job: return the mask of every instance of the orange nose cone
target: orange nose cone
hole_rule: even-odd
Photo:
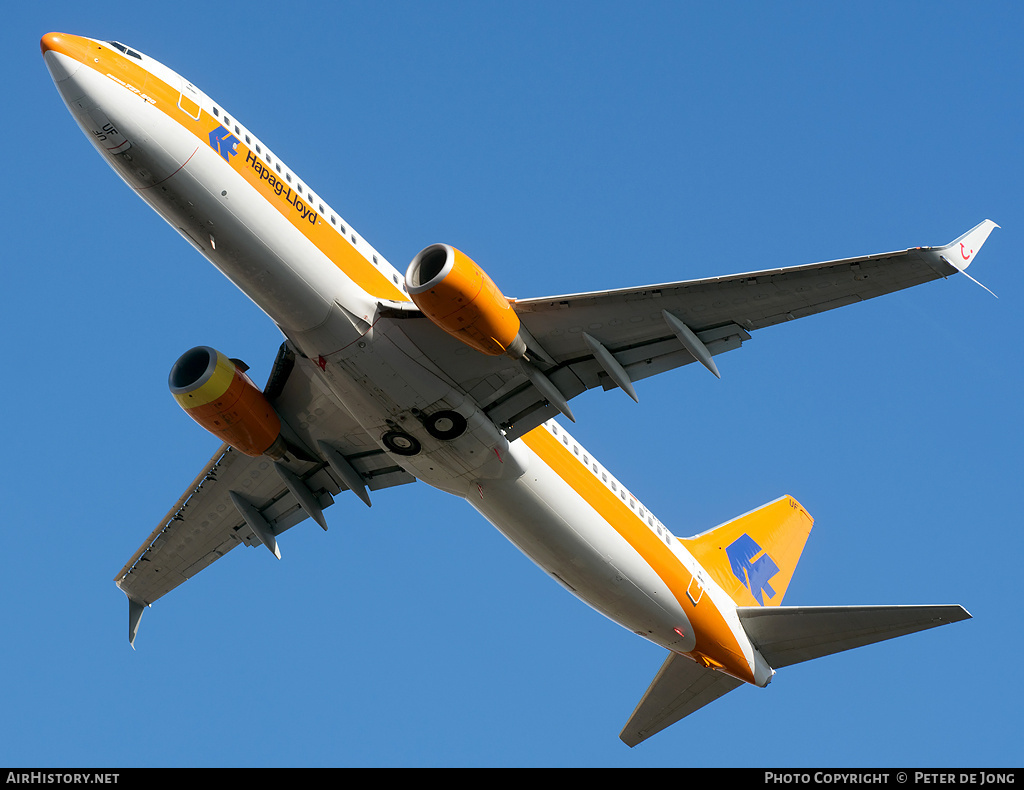
[[[90,39],[75,35],[56,32],[51,32],[43,36],[39,44],[44,57],[46,52],[53,51],[70,57],[82,63],[88,57],[94,57],[95,53],[91,51],[97,48],[97,43]]]
[[[61,33],[51,32],[43,36],[40,43],[41,51],[44,55],[48,51],[61,51],[63,42],[63,37]]]

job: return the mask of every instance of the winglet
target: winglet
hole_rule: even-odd
[[[973,262],[975,256],[987,239],[992,230],[999,227],[996,223],[987,219],[949,244],[939,250],[943,253],[951,253],[943,256],[947,263],[962,272]]]
[[[987,219],[954,241],[938,250],[941,259],[946,263],[959,271],[994,296],[998,297],[992,291],[966,272],[967,267],[971,264],[993,229],[998,228],[997,224]]]
[[[129,643],[134,651],[134,641],[138,631],[141,618],[145,608],[143,604],[137,602],[129,597]]]

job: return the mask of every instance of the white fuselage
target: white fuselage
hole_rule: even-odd
[[[403,276],[231,115],[169,69],[144,56],[139,62],[148,84],[137,85],[52,50],[45,58],[65,102],[85,133],[127,184],[273,320],[298,352],[318,363],[323,385],[372,437],[400,425],[412,432],[416,423],[408,415],[446,408],[467,411],[470,398],[429,361],[410,356],[401,322],[382,316],[382,309],[409,309]],[[772,673],[749,643],[735,615],[735,604],[701,569],[687,549],[572,438],[551,421],[512,443],[477,409],[468,430],[455,441],[442,442],[421,431],[422,452],[412,457],[394,456],[397,463],[428,484],[463,497],[518,548],[575,595],[622,626],[678,654],[700,649],[700,624],[684,594],[714,606],[749,666],[747,680],[764,686]],[[215,117],[243,149],[220,152],[181,123],[163,101],[153,100],[158,82],[182,93],[176,109],[185,118],[201,111]],[[257,191],[230,161],[243,156],[254,174],[281,187],[272,200]],[[331,259],[322,240],[352,248],[344,254],[360,256],[358,277]]]

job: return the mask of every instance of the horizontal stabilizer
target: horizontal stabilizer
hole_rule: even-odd
[[[770,666],[777,669],[835,653],[970,618],[970,614],[960,605],[923,605],[913,606],[737,607],[737,613],[747,635]]]
[[[671,652],[620,734],[620,739],[630,747],[634,746],[739,686],[742,682],[726,674],[702,667],[692,660]]]

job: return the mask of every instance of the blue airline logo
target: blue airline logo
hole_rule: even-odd
[[[237,154],[236,148],[240,141],[232,135],[230,131],[220,126],[209,134],[209,143],[212,148],[229,163],[231,157]]]
[[[766,552],[754,562],[753,558],[761,552],[761,548],[748,534],[744,534],[726,548],[732,571],[742,584],[748,588],[759,605],[764,605],[763,592],[770,598],[775,594],[769,583],[770,579],[779,572],[779,568]]]

